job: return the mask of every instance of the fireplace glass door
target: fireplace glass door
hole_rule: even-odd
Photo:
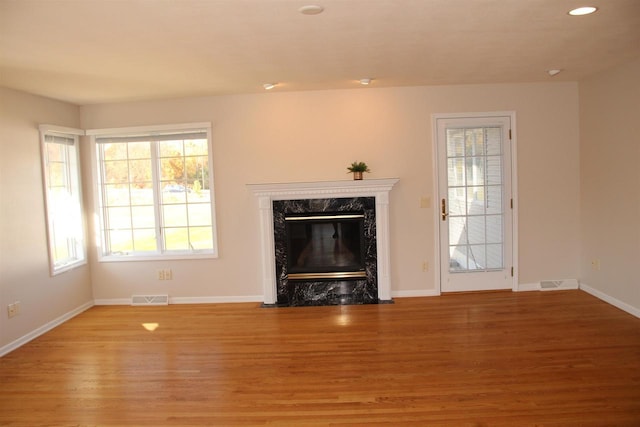
[[[289,280],[342,279],[359,278],[366,277],[363,252],[364,244],[364,213],[341,213],[336,214],[304,215],[290,215],[285,218],[287,241],[287,260],[288,276]]]

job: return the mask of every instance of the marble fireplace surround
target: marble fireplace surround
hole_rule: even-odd
[[[275,267],[275,254],[273,204],[273,200],[291,200],[375,197],[375,212],[376,222],[378,299],[383,302],[391,300],[389,221],[389,192],[400,179],[394,178],[387,179],[377,179],[287,183],[247,184],[248,188],[258,200],[258,207],[260,223],[261,251],[261,263],[262,283],[264,295],[264,305],[269,306],[275,305],[277,301],[277,281]]]

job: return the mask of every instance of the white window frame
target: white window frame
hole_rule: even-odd
[[[207,122],[192,123],[112,128],[87,130],[86,134],[90,136],[93,186],[95,194],[94,200],[95,218],[94,224],[97,253],[98,262],[120,262],[135,261],[189,259],[218,258],[217,230],[216,219],[212,140],[211,135],[211,123]],[[96,139],[112,136],[116,137],[136,135],[149,135],[173,132],[185,132],[190,130],[205,130],[207,135],[209,176],[208,180],[210,195],[210,199],[212,235],[212,249],[188,251],[156,251],[147,253],[113,254],[105,252],[104,220],[101,205],[102,192],[101,185],[100,160],[97,153],[98,145]],[[154,171],[154,189],[159,183],[159,179]],[[159,208],[159,203],[157,199],[154,203],[155,210]]]
[[[44,124],[39,126],[41,155],[41,161],[46,222],[47,242],[50,275],[54,276],[87,264],[86,236],[85,231],[85,215],[83,203],[80,159],[79,136],[85,135],[84,131],[78,129]],[[70,250],[73,256],[64,260],[55,260],[56,250],[55,229],[57,225],[54,220],[60,216],[50,190],[51,185],[50,178],[47,148],[47,136],[64,138],[70,140],[75,152],[65,159],[64,166],[69,193],[77,210],[71,214],[80,218],[76,221],[71,221],[66,225],[75,227],[69,234],[77,237],[71,242],[66,243],[72,246]],[[65,212],[65,216],[70,213]]]

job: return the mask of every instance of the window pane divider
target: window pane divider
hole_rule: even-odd
[[[154,206],[155,230],[156,245],[157,251],[161,254],[165,254],[165,238],[162,227],[164,223],[164,219],[162,213],[162,193],[160,177],[161,173],[160,171],[161,165],[159,152],[160,148],[157,142],[153,141],[150,148],[152,167],[151,166],[152,176]]]

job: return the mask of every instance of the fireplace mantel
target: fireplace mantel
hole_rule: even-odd
[[[289,200],[335,198],[364,197],[375,197],[376,205],[377,251],[378,295],[380,301],[391,301],[390,263],[389,220],[389,193],[393,187],[399,180],[399,178],[352,180],[314,182],[247,184],[248,189],[257,197],[260,222],[262,278],[265,305],[274,305],[276,301],[276,283],[272,200]]]

